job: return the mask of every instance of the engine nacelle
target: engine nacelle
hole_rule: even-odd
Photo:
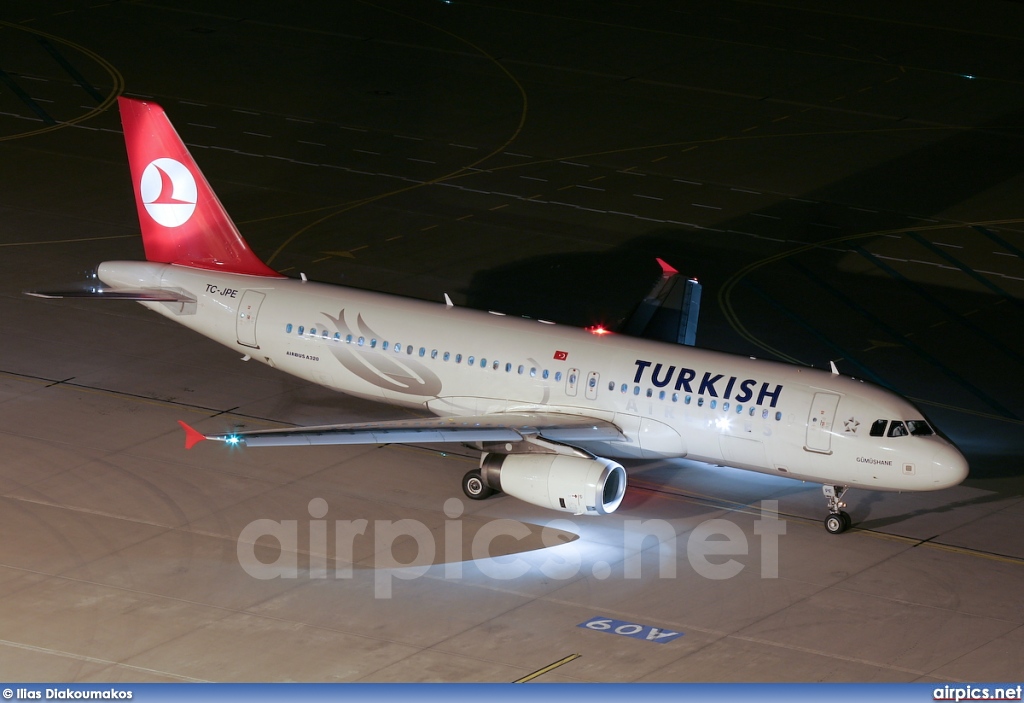
[[[501,454],[487,453],[481,458],[481,477],[489,487],[534,505],[575,514],[601,515],[613,513],[622,501],[627,483],[626,472],[620,464],[605,458],[597,457],[593,459],[555,454]]]

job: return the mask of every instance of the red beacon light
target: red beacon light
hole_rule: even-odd
[[[594,335],[608,335],[613,333],[602,325],[593,325],[584,329]]]

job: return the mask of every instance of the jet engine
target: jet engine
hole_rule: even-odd
[[[487,488],[500,491],[526,502],[543,507],[576,514],[600,515],[609,514],[616,510],[623,498],[627,482],[626,472],[620,464],[602,457],[588,458],[556,454],[503,454],[487,453],[482,456],[479,478]],[[469,497],[487,497],[474,495],[467,490]]]

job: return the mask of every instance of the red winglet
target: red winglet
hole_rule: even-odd
[[[679,272],[673,267],[660,258],[656,258],[656,260],[662,268],[663,275],[668,276],[673,275]]]
[[[206,439],[205,435],[204,435],[187,424],[183,421],[178,421],[179,425],[185,430],[185,449],[191,449],[196,444]]]

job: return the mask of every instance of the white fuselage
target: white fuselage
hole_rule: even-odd
[[[296,376],[351,395],[429,411],[438,415],[476,415],[539,410],[598,418],[616,423],[628,440],[585,446],[595,454],[619,458],[684,457],[820,483],[884,490],[934,490],[958,484],[966,475],[966,464],[954,446],[940,436],[869,436],[869,429],[876,420],[920,420],[923,414],[903,398],[876,386],[828,372],[689,347],[555,325],[537,321],[312,282],[232,274],[173,265],[138,262],[106,262],[98,268],[99,279],[113,287],[179,290],[196,299],[194,303],[141,303],[151,309],[233,349]]]

